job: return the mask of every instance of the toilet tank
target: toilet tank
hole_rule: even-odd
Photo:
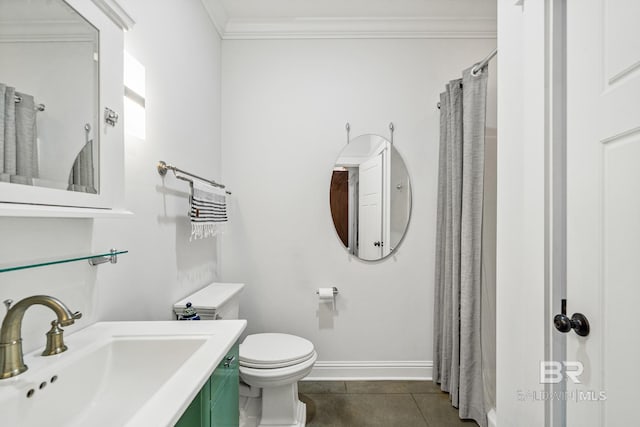
[[[202,320],[224,320],[238,319],[239,313],[239,296],[244,287],[244,283],[225,283],[215,282],[190,295],[174,304],[174,312],[177,318],[182,315],[187,303],[191,302],[192,306],[200,316]]]

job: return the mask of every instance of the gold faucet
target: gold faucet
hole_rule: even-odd
[[[29,368],[24,363],[23,356],[21,332],[22,321],[26,310],[31,306],[37,304],[46,306],[55,312],[57,320],[53,321],[51,330],[47,334],[47,345],[42,355],[46,356],[61,353],[67,349],[63,341],[63,331],[59,326],[69,326],[82,316],[80,312],[73,313],[58,299],[50,296],[42,295],[38,295],[25,298],[11,307],[12,300],[6,300],[7,313],[0,329],[0,379],[6,379],[20,374]]]

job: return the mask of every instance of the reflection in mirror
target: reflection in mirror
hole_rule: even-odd
[[[97,167],[99,163],[98,136],[98,115],[98,30],[88,22],[63,0],[0,0],[0,121],[0,182],[30,185],[97,194],[99,187]]]
[[[95,157],[93,141],[89,137],[91,126],[87,123],[85,126],[85,130],[87,135],[85,144],[76,157],[69,174],[68,186],[68,190],[96,194],[97,190],[94,184],[94,169],[93,165],[97,163]]]
[[[389,141],[379,135],[362,135],[352,140],[342,151],[334,165],[330,189],[330,204],[333,221],[338,237],[349,253],[363,260],[378,260],[386,257],[395,251],[405,235],[409,223],[411,208],[411,190],[409,176],[405,163],[396,149]]]

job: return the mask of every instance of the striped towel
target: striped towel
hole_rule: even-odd
[[[189,215],[192,227],[190,240],[215,236],[219,232],[223,231],[222,229],[228,221],[227,212],[227,208],[226,193],[224,189],[216,187],[204,182],[194,179],[191,184],[191,205]]]

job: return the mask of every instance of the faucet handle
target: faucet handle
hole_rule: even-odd
[[[7,299],[3,301],[6,308],[7,312],[9,311],[13,302],[13,300],[11,299]]]
[[[49,356],[59,354],[67,350],[69,348],[64,344],[63,333],[63,329],[61,329],[58,320],[51,321],[51,329],[46,333],[47,341],[45,348],[41,356]]]

